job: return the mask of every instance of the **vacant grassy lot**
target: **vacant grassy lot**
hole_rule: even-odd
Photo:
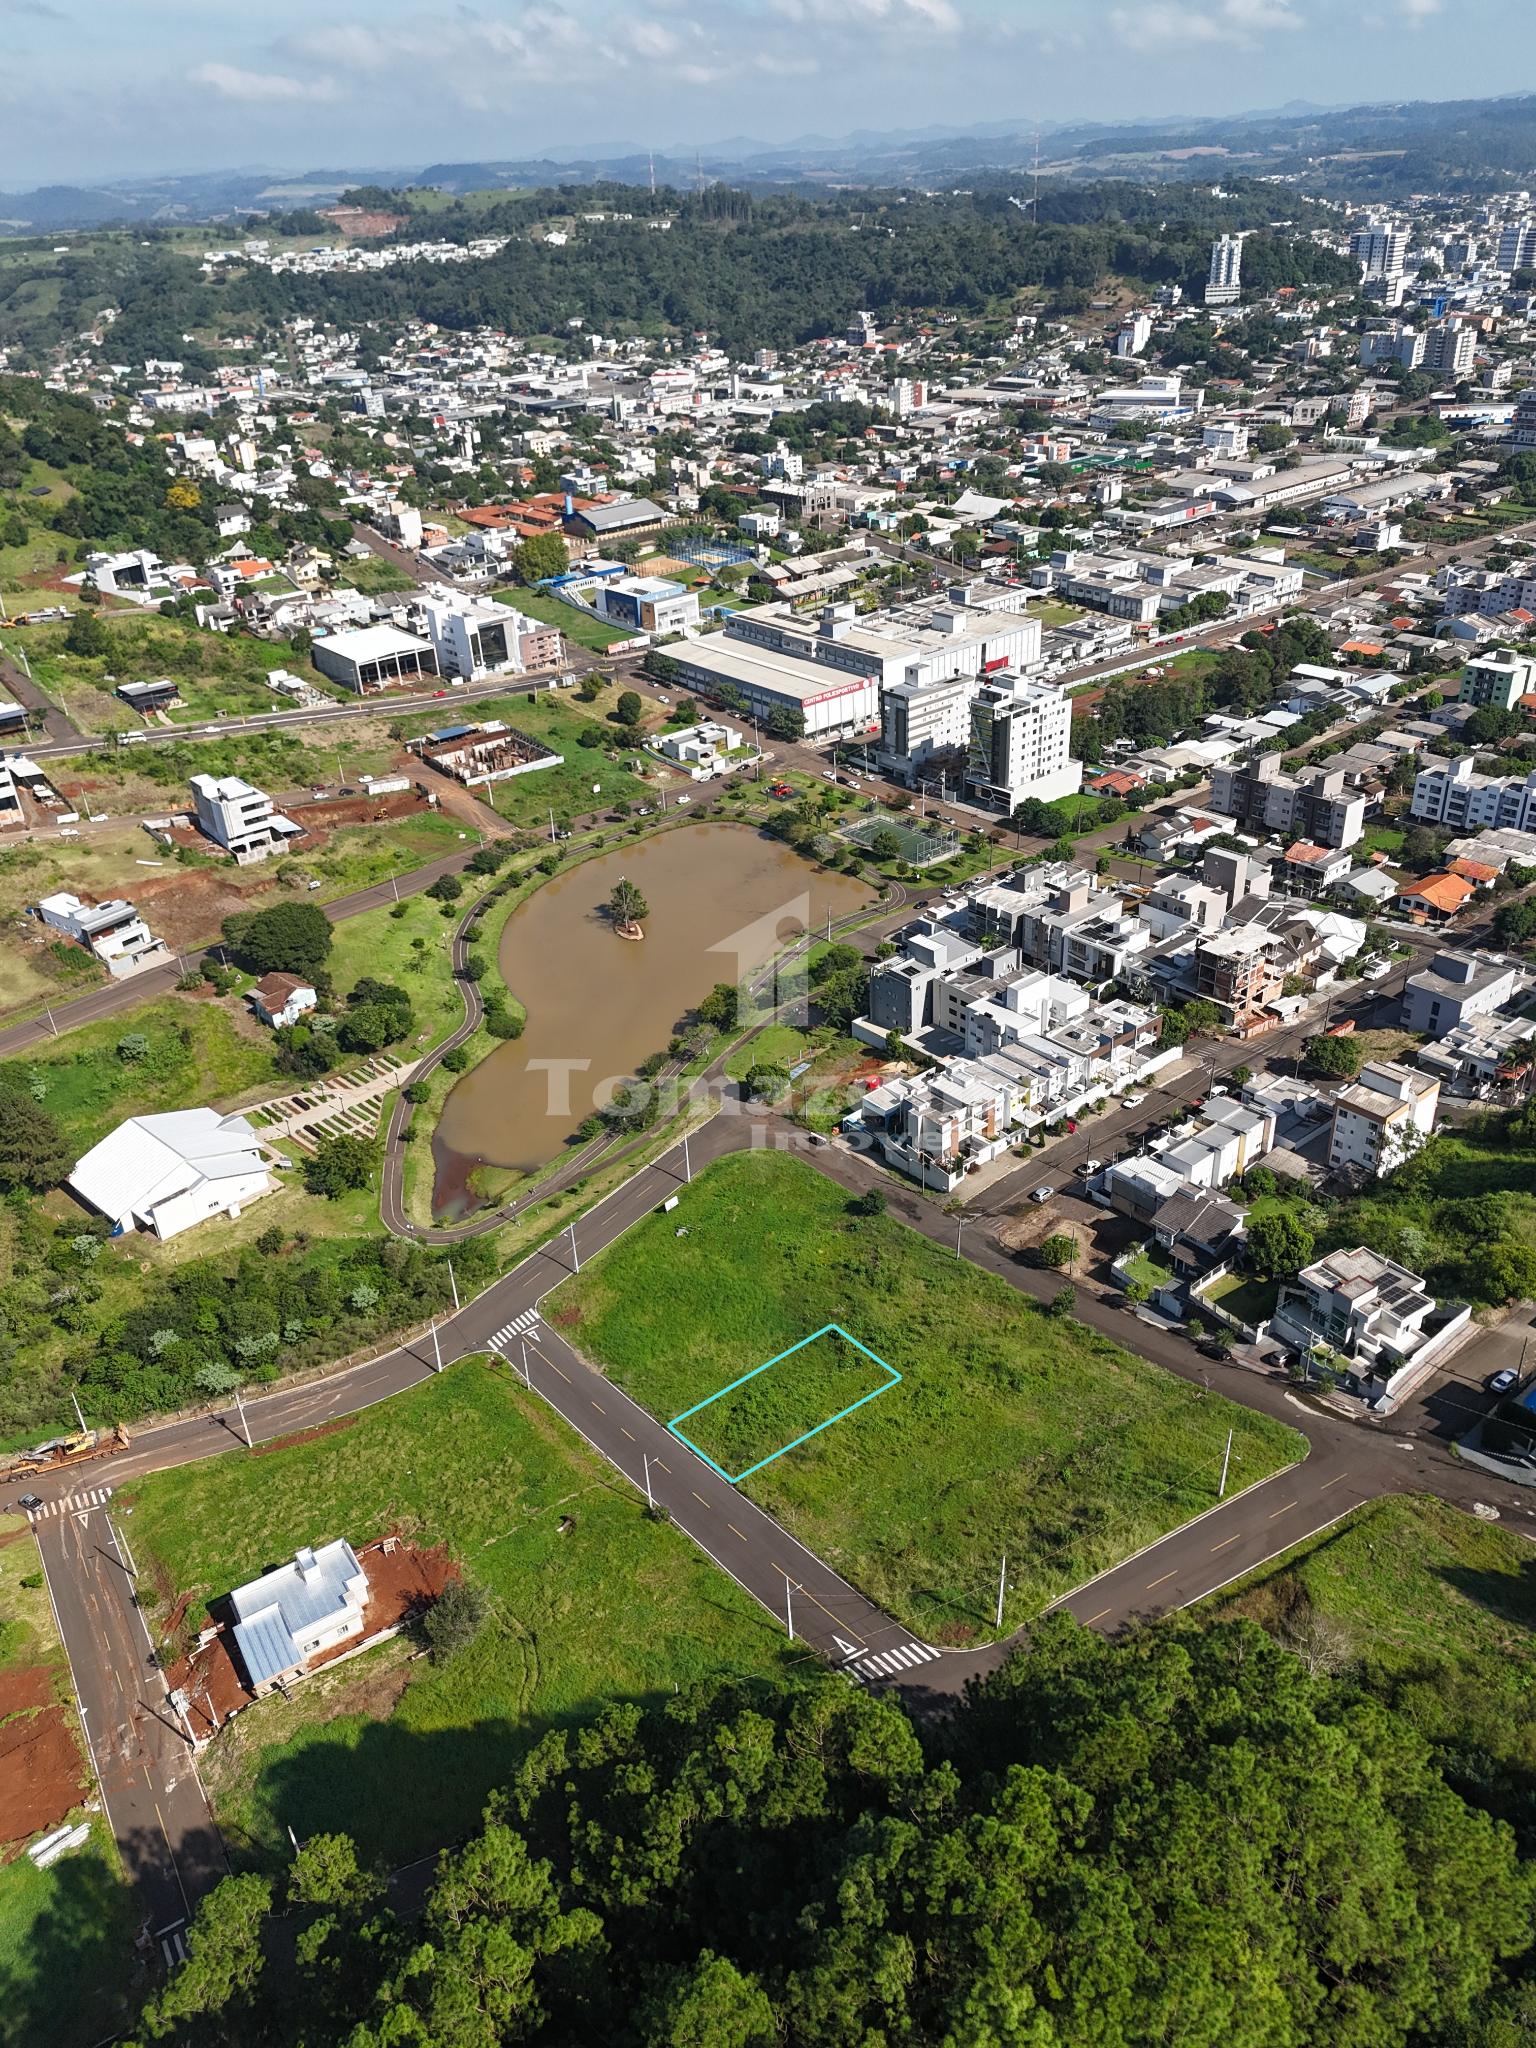
[[[268,1044],[252,1032],[247,1034],[223,1008],[210,1002],[172,996],[80,1028],[41,1049],[4,1064],[27,1075],[35,1095],[59,1123],[78,1154],[129,1116],[225,1102],[272,1082],[275,1073]]]
[[[443,918],[441,904],[420,894],[403,898],[400,905],[369,911],[337,924],[329,966],[338,994],[344,997],[361,977],[370,976],[397,984],[409,993],[416,1013],[418,1033],[398,1051],[408,1055],[446,1034],[463,1016],[463,1002],[451,975],[450,946],[458,920]]]
[[[0,1870],[0,2043],[5,2048],[25,2048],[44,2040],[64,2048],[87,2048],[121,2024],[126,2004],[119,1995],[130,1979],[135,1915],[108,1829],[98,1815],[88,1844],[42,1873],[22,1854]],[[40,1576],[37,1549],[21,1515],[0,1517],[0,1672],[42,1665],[52,1669],[62,1693],[67,1691],[67,1671]]]
[[[676,1418],[678,1430],[730,1477],[742,1474],[771,1459],[897,1384],[878,1361],[836,1329],[827,1329],[785,1354],[754,1369],[685,1417]]]
[[[112,694],[116,683],[168,677],[177,682],[186,707],[169,714],[176,724],[198,724],[225,712],[230,715],[273,709],[278,702],[264,680],[268,671],[279,666],[305,676],[331,696],[338,693],[287,643],[203,632],[183,621],[140,610],[104,611],[100,615],[111,642],[107,654],[93,659],[71,654],[65,644],[68,628],[62,625],[18,630],[0,640],[13,657],[18,646],[25,650],[38,684],[65,707],[85,731],[106,733],[142,728],[143,720]]]
[[[633,637],[632,633],[611,628],[546,592],[524,589],[515,589],[502,593],[504,599],[532,617],[560,627],[568,642],[596,652],[602,652],[618,641]]]
[[[493,1596],[492,1618],[476,1642],[443,1667],[405,1663],[390,1645],[281,1700],[267,1701],[240,1718],[206,1757],[203,1769],[235,1852],[254,1858],[285,1855],[289,1824],[301,1837],[331,1827],[354,1835],[366,1855],[396,1864],[466,1831],[525,1749],[551,1726],[581,1724],[614,1699],[650,1701],[717,1673],[770,1673],[793,1655],[780,1630],[673,1529],[647,1520],[642,1504],[549,1411],[486,1361],[467,1361],[365,1414],[335,1435],[254,1458],[239,1453],[145,1481],[135,1492],[133,1530],[142,1568],[201,1599],[219,1594],[307,1543],[345,1533],[355,1544],[393,1527],[449,1550]]]
[[[1228,1427],[1243,1484],[1295,1458],[1301,1441],[1285,1428],[1197,1390],[1068,1321],[1056,1319],[889,1218],[853,1218],[845,1194],[799,1160],[763,1153],[719,1161],[685,1193],[681,1213],[646,1219],[553,1297],[553,1321],[654,1413],[668,1418],[822,1326],[835,1321],[904,1376],[903,1384],[746,1481],[744,1489],[862,1588],[934,1642],[990,1636],[999,1556],[1007,1550],[1013,1585],[1004,1625],[1011,1630],[1055,1596],[1213,1503]],[[781,1443],[796,1431],[787,1399]]]

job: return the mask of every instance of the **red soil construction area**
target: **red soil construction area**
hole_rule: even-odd
[[[44,1667],[28,1667],[0,1674],[0,1844],[15,1845],[64,1819],[85,1797],[88,1784],[85,1760],[55,1692],[53,1675]],[[0,1860],[9,1860],[9,1848]]]
[[[360,1548],[357,1555],[369,1582],[362,1634],[318,1656],[309,1668],[314,1672],[360,1648],[430,1606],[460,1572],[443,1547],[420,1549],[395,1536],[386,1536]],[[189,1723],[199,1744],[210,1739],[229,1718],[254,1702],[226,1623],[216,1623],[220,1633],[167,1672],[169,1686],[187,1695]]]

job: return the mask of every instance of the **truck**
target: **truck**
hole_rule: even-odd
[[[108,1430],[86,1429],[50,1440],[31,1450],[16,1454],[0,1467],[0,1482],[45,1475],[113,1455],[129,1446],[132,1438],[121,1423]]]

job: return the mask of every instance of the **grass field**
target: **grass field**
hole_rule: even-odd
[[[836,1328],[829,1327],[745,1374],[672,1422],[678,1433],[728,1477],[737,1478],[769,1462],[898,1384],[891,1370]]]
[[[241,1717],[204,1758],[204,1775],[236,1854],[266,1858],[287,1854],[287,1825],[302,1837],[332,1827],[354,1835],[365,1855],[396,1864],[465,1832],[525,1749],[551,1726],[582,1724],[612,1700],[654,1701],[717,1673],[771,1673],[793,1657],[781,1631],[674,1529],[648,1521],[641,1503],[544,1407],[484,1360],[459,1364],[324,1439],[253,1458],[236,1454],[149,1479],[135,1490],[134,1546],[165,1582],[207,1598],[321,1536],[347,1535],[355,1544],[393,1527],[426,1542],[443,1542],[493,1597],[493,1616],[478,1640],[444,1667],[404,1663],[391,1645]]]
[[[137,610],[101,612],[111,645],[105,656],[90,659],[67,652],[65,625],[17,630],[0,637],[0,643],[13,657],[19,647],[25,651],[39,686],[64,706],[86,732],[105,733],[141,729],[143,720],[112,694],[116,683],[169,676],[176,682],[185,707],[170,714],[174,723],[194,725],[219,715],[271,710],[277,702],[264,680],[269,670],[280,666],[307,677],[329,696],[337,693],[289,643],[202,632],[185,622]]]
[[[30,2048],[42,2040],[62,2048],[88,2048],[121,2023],[132,1960],[133,1906],[108,1829],[96,1816],[88,1844],[41,1873],[23,1854],[0,1869],[0,2048]],[[61,1692],[67,1691],[67,1669],[39,1572],[38,1554],[23,1517],[0,1516],[0,1671],[44,1665],[52,1669]]]
[[[450,947],[457,920],[443,918],[440,903],[417,894],[402,899],[397,918],[392,907],[372,910],[337,924],[329,966],[338,994],[344,997],[361,977],[370,976],[402,986],[411,995],[419,1032],[428,1044],[445,1035],[463,1018],[463,1002],[451,976]],[[421,1049],[416,1037],[400,1050],[409,1054]]]
[[[503,593],[505,600],[532,617],[559,627],[569,642],[595,652],[602,652],[615,643],[634,636],[630,632],[612,628],[567,604],[548,592],[520,588]]]
[[[1302,1447],[1292,1431],[1195,1389],[1068,1321],[1058,1320],[889,1218],[852,1218],[843,1192],[798,1159],[759,1153],[719,1161],[684,1194],[684,1214],[646,1219],[553,1297],[552,1321],[654,1413],[669,1418],[831,1321],[904,1375],[903,1384],[746,1481],[745,1489],[820,1554],[930,1641],[964,1641],[992,1635],[998,1557],[1008,1552],[1013,1586],[1004,1625],[1011,1630],[1055,1596],[1213,1503],[1226,1433],[1232,1427],[1239,1484],[1288,1464]],[[760,1426],[795,1435],[795,1382],[767,1375]]]
[[[34,1052],[4,1063],[28,1077],[41,1104],[55,1117],[78,1156],[128,1116],[229,1101],[273,1081],[275,1071],[267,1042],[241,1030],[230,1015],[212,1003],[171,996],[84,1026]]]

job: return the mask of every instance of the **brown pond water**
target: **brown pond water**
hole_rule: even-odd
[[[501,1045],[459,1082],[448,1096],[434,1140],[436,1214],[458,1215],[471,1205],[468,1177],[480,1163],[527,1172],[552,1160],[599,1099],[649,1055],[664,1049],[684,1014],[719,981],[738,982],[762,967],[788,939],[873,902],[871,889],[847,876],[819,873],[780,843],[740,824],[698,824],[624,846],[553,879],[513,913],[503,930],[499,958],[502,976],[529,1012],[524,1036]],[[638,884],[650,907],[642,943],[623,940],[606,917],[606,901],[621,875]],[[588,1062],[554,1073],[540,1062]]]

